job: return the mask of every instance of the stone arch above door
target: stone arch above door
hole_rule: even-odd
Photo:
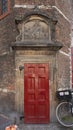
[[[28,48],[33,48],[31,49],[38,48],[48,48],[50,50],[56,51],[60,49],[61,47],[62,49],[62,45],[61,43],[56,41],[55,36],[55,28],[57,21],[57,19],[53,17],[51,17],[46,13],[44,12],[46,11],[41,11],[40,9],[36,8],[35,9],[29,12],[26,12],[24,16],[19,18],[19,17],[15,19],[16,21],[17,26],[19,34],[16,38],[16,42],[12,43],[12,47],[15,49]]]

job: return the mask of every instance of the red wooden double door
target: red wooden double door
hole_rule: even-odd
[[[49,123],[49,84],[48,69],[48,64],[39,64],[39,63],[37,64],[33,63],[35,64],[28,63],[30,64],[24,64],[24,118],[25,116],[24,121],[26,123]]]

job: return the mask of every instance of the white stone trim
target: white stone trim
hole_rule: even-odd
[[[8,50],[7,52],[2,52],[4,53],[0,54],[0,56],[8,55],[9,54]]]
[[[64,55],[70,57],[70,54],[65,53],[65,52],[60,50],[59,52]]]
[[[22,5],[15,4],[14,7],[15,8],[34,8],[34,5],[24,5],[26,4]]]
[[[62,12],[58,7],[54,6],[51,7],[55,8],[66,20],[70,23],[72,22],[66,17],[64,13],[62,13]]]
[[[0,88],[0,92],[7,93],[9,92],[16,93],[15,90],[9,90],[5,88]]]
[[[36,6],[34,5],[25,5],[27,4],[21,5],[16,4],[15,3],[14,8],[34,8]],[[39,5],[38,8],[44,8],[48,9],[49,8],[53,8],[49,5],[47,6],[43,5]]]

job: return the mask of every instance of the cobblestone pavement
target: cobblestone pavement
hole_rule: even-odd
[[[4,115],[0,114],[0,130],[5,130],[5,128],[11,124],[13,124],[15,118],[17,118],[17,124],[15,124],[19,127],[18,128],[17,130],[73,130],[73,127],[69,127],[69,128],[64,127],[58,123],[42,124],[24,124],[24,120],[19,121],[21,120],[19,120],[19,115],[16,113],[11,113],[10,115],[10,112],[8,117],[7,117]]]
[[[69,127],[69,128],[64,127],[57,123],[51,123],[48,125],[43,125],[45,124],[39,125],[31,125],[27,124],[29,125],[21,124],[18,126],[19,130],[73,130],[73,127]]]
[[[7,117],[2,114],[0,114],[0,130],[5,130],[5,127],[8,126],[13,123],[12,120],[8,119]]]

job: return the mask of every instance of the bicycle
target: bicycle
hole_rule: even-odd
[[[62,125],[66,127],[70,127],[73,126],[73,91],[69,89],[65,90],[60,90],[59,92],[59,89],[56,93],[56,97],[58,98],[59,102],[59,103],[56,108],[56,115],[58,122]]]

